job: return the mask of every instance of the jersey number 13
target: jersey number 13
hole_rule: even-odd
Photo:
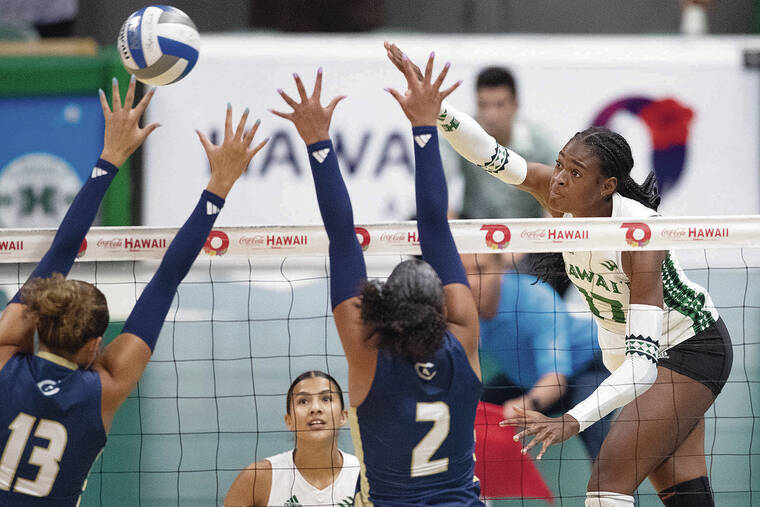
[[[34,446],[29,458],[29,463],[40,468],[34,481],[20,477],[16,478],[13,490],[20,493],[38,497],[47,496],[51,491],[59,470],[59,464],[67,443],[67,432],[64,426],[58,422],[46,419],[38,419],[21,411],[9,426],[11,432],[0,459],[0,490],[10,491],[15,475],[28,440],[36,422],[37,426],[34,436],[43,439],[49,440],[48,447]]]

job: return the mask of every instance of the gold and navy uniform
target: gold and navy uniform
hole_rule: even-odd
[[[482,506],[479,484],[474,476],[474,421],[482,384],[475,374],[459,341],[447,331],[442,346],[430,360],[416,363],[388,352],[378,351],[376,372],[370,391],[361,405],[350,410],[352,436],[361,467],[355,505],[397,506],[418,505]]]
[[[15,354],[0,371],[0,391],[4,400],[0,405],[0,506],[64,507],[77,505],[91,466],[105,445],[106,440],[101,411],[101,384],[98,374],[90,370],[76,368],[75,364],[55,355],[42,352],[37,355]]]

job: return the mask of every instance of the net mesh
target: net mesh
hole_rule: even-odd
[[[81,505],[222,505],[225,493],[242,467],[293,447],[294,438],[284,425],[285,397],[290,382],[305,370],[321,369],[331,374],[347,390],[347,367],[330,312],[328,263],[322,229],[229,229],[213,231],[204,251],[177,292],[152,359],[140,383],[116,415],[106,448],[91,471]],[[718,221],[729,237],[689,240],[689,227],[712,228],[704,219],[683,219],[650,225],[649,244],[633,245],[625,238],[630,229],[608,221],[579,225],[584,237],[547,238],[554,225],[567,227],[567,221],[480,222],[462,221],[453,225],[460,251],[487,254],[524,250],[674,248],[689,278],[707,289],[731,333],[734,355],[733,369],[726,388],[706,414],[705,451],[711,483],[719,505],[750,505],[757,501],[760,469],[756,406],[759,402],[760,352],[757,334],[760,323],[760,252],[750,232],[759,225],[756,218]],[[69,276],[96,284],[108,298],[112,319],[106,342],[116,336],[143,287],[148,283],[174,231],[169,229],[94,229],[88,236],[86,251]],[[575,438],[551,448],[542,461],[533,464],[557,504],[582,502],[591,465],[581,440]],[[385,278],[397,262],[419,250],[413,223],[372,225],[356,228],[367,254],[369,278]],[[51,237],[51,231],[24,231],[24,248],[0,253],[0,290],[10,297],[34,268],[30,261],[41,256]],[[546,499],[518,498],[532,489],[523,483],[513,496],[493,501],[493,505],[546,505]],[[482,355],[484,380],[498,376],[500,365],[486,349]],[[639,489],[639,505],[660,505],[652,486],[645,482]],[[570,303],[566,310],[579,318],[589,318],[589,308],[571,297],[575,289],[569,288]],[[354,451],[347,426],[340,432],[340,448],[348,452]],[[556,319],[555,308],[536,308],[541,317]],[[685,231],[681,240],[660,231],[669,229]],[[531,477],[521,465],[519,476],[526,482]],[[148,241],[136,247],[134,240]]]

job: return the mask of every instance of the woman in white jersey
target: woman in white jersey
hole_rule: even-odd
[[[295,507],[318,506],[352,506],[359,470],[359,463],[356,457],[338,449],[338,430],[347,422],[348,414],[345,409],[342,390],[336,380],[328,374],[321,371],[306,371],[293,381],[287,393],[285,423],[289,430],[295,432],[296,443],[293,449],[251,464],[239,474],[226,495],[224,507],[255,506],[276,506]]]
[[[732,361],[731,339],[706,290],[688,280],[671,253],[659,251],[623,252],[564,252],[558,270],[564,269],[586,301],[597,322],[605,364],[612,373],[591,396],[559,418],[551,418],[534,411],[523,411],[502,423],[526,427],[517,437],[535,436],[523,452],[542,442],[541,457],[549,446],[572,437],[618,407],[623,408],[601,447],[588,484],[586,506],[614,507],[634,505],[633,492],[647,476],[666,506],[713,506],[704,455],[704,414],[727,381]],[[575,134],[559,153],[555,167],[529,162],[499,144],[472,119],[443,102],[438,125],[442,134],[459,153],[497,178],[532,194],[553,217],[654,217],[660,200],[653,173],[640,186],[629,176],[634,163],[629,145],[622,136],[605,128],[593,127]],[[408,77],[420,72],[395,45],[386,43],[389,58]],[[548,276],[554,263],[547,256],[540,267]]]

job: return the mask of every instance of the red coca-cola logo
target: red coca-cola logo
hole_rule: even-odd
[[[642,247],[648,244],[651,238],[651,229],[647,224],[640,222],[628,222],[621,224],[620,228],[626,229],[626,234],[625,238],[628,244],[634,247]]]
[[[523,230],[520,235],[522,239],[531,240],[541,240],[546,239],[547,231],[546,229],[533,229],[531,230]]]
[[[230,241],[228,235],[222,231],[218,230],[212,230],[207,239],[203,247],[204,252],[209,255],[224,255],[228,250]]]
[[[254,247],[262,247],[266,246],[266,235],[256,235],[254,236],[243,236],[239,238],[238,242],[241,246]]]
[[[676,228],[674,229],[664,229],[660,232],[661,237],[671,240],[683,240],[688,239],[688,229],[684,228]]]
[[[123,242],[122,238],[114,238],[110,239],[101,239],[97,241],[96,246],[99,248],[108,248],[112,249],[116,248],[120,248],[123,246]]]
[[[511,237],[510,229],[506,225],[500,224],[483,224],[480,230],[486,231],[485,242],[488,247],[495,250],[501,250],[508,247]]]
[[[363,251],[366,251],[370,245],[371,239],[369,231],[365,228],[361,227],[355,227],[355,231],[358,240]]]
[[[408,233],[404,232],[382,232],[379,238],[380,241],[393,243],[402,242],[406,242]]]

